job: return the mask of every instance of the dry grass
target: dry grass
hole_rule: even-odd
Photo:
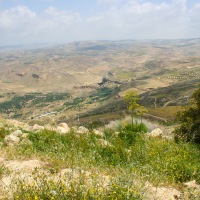
[[[159,117],[163,118],[167,120],[174,120],[178,111],[179,111],[183,108],[180,106],[168,106],[168,107],[152,108],[148,109],[149,113],[149,114]]]

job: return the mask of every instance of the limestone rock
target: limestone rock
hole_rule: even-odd
[[[20,140],[20,138],[14,135],[10,134],[11,135],[6,136],[4,140],[5,140],[5,143],[9,146],[13,146],[17,144],[19,144]]]
[[[21,130],[17,130],[12,133],[11,134],[17,137],[23,136],[21,135],[23,134]]]
[[[33,127],[29,125],[25,125],[23,128],[23,130],[28,131],[33,131]]]
[[[62,134],[63,134],[67,133],[66,129],[62,127],[58,126],[56,131],[57,131]]]
[[[65,123],[60,123],[57,128],[57,131],[61,133],[62,134],[69,133],[70,131],[70,130],[69,126]]]
[[[59,126],[65,128],[65,129],[69,129],[69,126],[65,123],[60,123]]]
[[[143,199],[150,200],[155,200],[153,199],[160,200],[179,200],[181,197],[181,192],[173,188],[159,187],[150,187],[148,190],[146,198]]]
[[[200,185],[197,185],[195,180],[185,183],[184,184],[185,187],[189,188],[198,189],[196,188],[200,189]]]
[[[12,161],[6,161],[4,165],[7,168],[11,171],[25,173],[29,173],[34,171],[34,170],[42,167],[42,162],[41,162],[38,160],[32,160],[22,161],[14,160]]]
[[[40,126],[36,124],[33,126],[33,129],[34,131],[39,130],[44,130],[44,126]]]
[[[16,128],[19,128],[24,126],[25,124],[25,123],[17,121],[18,120],[12,120],[14,119],[10,120],[7,120],[8,125],[12,126]]]
[[[163,134],[163,131],[161,129],[158,128],[154,129],[151,133],[147,133],[147,136],[152,137],[157,137],[162,138]]]

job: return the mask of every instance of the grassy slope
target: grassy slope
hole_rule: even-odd
[[[104,135],[103,139],[108,142],[107,146],[102,144],[102,138],[92,133],[80,135],[73,131],[66,135],[61,135],[55,132],[45,130],[37,133],[31,132],[28,138],[32,141],[33,145],[20,145],[13,148],[4,146],[0,150],[8,159],[25,159],[36,158],[44,161],[48,163],[46,170],[53,174],[65,168],[80,169],[90,172],[93,181],[90,187],[87,186],[87,180],[83,179],[84,175],[74,182],[72,181],[67,185],[60,181],[51,181],[45,176],[35,175],[36,185],[24,185],[22,182],[17,184],[18,189],[14,195],[19,199],[35,199],[36,196],[39,199],[96,199],[143,199],[145,192],[144,187],[146,180],[156,186],[173,186],[181,190],[183,182],[195,180],[200,184],[200,160],[199,156],[200,150],[197,146],[185,143],[177,143],[165,140],[147,138],[144,133],[137,133],[128,126],[124,126],[121,124],[116,131],[111,129],[104,130]],[[108,187],[98,186],[101,184],[94,178],[103,175],[107,175],[111,181]],[[2,139],[6,133],[2,128]],[[56,196],[52,195],[52,191],[56,191]],[[115,135],[117,130],[119,135]],[[137,131],[145,130],[143,128]],[[38,184],[42,185],[38,188]]]

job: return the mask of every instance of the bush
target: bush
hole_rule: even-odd
[[[9,134],[9,131],[2,127],[1,129],[0,127],[0,142],[2,142],[4,140],[5,136]]]
[[[147,127],[142,123],[138,124],[129,124],[124,127],[122,127],[120,131],[119,136],[127,145],[131,145],[135,143],[138,139],[139,140],[142,133],[146,133],[147,131]]]
[[[181,124],[175,131],[175,137],[176,141],[180,140],[181,139],[187,142],[191,142],[190,141],[195,143],[200,144],[200,85],[199,83],[199,88],[193,95],[193,100],[191,103],[183,112],[179,112],[178,116],[178,120],[179,120]]]

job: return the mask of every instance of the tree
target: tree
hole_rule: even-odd
[[[132,125],[133,125],[133,121],[134,115],[139,116],[141,120],[141,124],[142,122],[142,118],[147,111],[148,110],[144,108],[146,107],[141,106],[139,103],[140,98],[139,98],[137,93],[134,91],[130,91],[125,94],[124,101],[127,105],[127,108],[130,112],[131,117],[132,121]]]
[[[179,127],[175,129],[175,138],[176,140],[183,139],[184,141],[191,142],[189,141],[200,144],[200,85],[199,83],[199,88],[195,91],[192,97],[194,97],[193,98],[189,106],[183,111],[178,113],[177,120],[181,123]]]
[[[142,123],[142,120],[144,116],[148,111],[144,106],[139,106],[136,110],[136,116],[140,117],[140,123]]]

